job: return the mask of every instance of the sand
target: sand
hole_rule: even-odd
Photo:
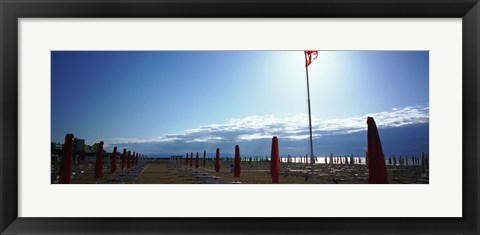
[[[157,184],[179,184],[230,183],[238,181],[244,184],[271,184],[271,179],[268,162],[242,162],[241,167],[241,176],[235,179],[230,171],[230,165],[234,162],[222,160],[221,164],[221,171],[216,175],[221,178],[217,181],[211,178],[215,175],[213,161],[207,161],[205,168],[202,166],[195,170],[195,161],[191,170],[189,166],[185,167],[184,162],[172,162],[168,160],[150,160],[135,180],[127,180],[113,183]],[[325,164],[315,164],[315,176],[306,178],[309,175],[304,163],[281,163],[280,184],[368,184],[368,170],[365,165]],[[428,176],[424,174],[422,176],[421,166],[395,166],[387,165],[387,171],[389,183],[394,184],[421,184],[428,183]],[[94,179],[94,164],[82,164],[81,169],[85,172],[82,174],[76,174],[71,181],[74,184],[112,183],[106,181],[112,177],[109,166],[104,165],[104,179]],[[121,174],[121,170],[115,174],[117,175]]]

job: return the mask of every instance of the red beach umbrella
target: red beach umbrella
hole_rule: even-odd
[[[193,152],[191,152],[190,157],[189,164],[190,168],[192,168],[193,162]]]
[[[127,149],[123,148],[122,163],[122,170],[126,169],[125,168],[126,162],[125,163],[126,159],[126,150]]]
[[[137,166],[135,164],[135,159],[137,159],[138,153],[134,153],[132,156],[132,167],[133,167]]]
[[[134,152],[133,153],[131,157],[131,167],[134,168],[135,166],[135,159],[138,153]]]
[[[110,173],[114,173],[116,171],[117,167],[117,162],[116,157],[117,151],[117,147],[114,147],[114,148],[111,158],[111,166]]]
[[[130,159],[130,165],[133,169],[134,165],[134,159],[136,155],[136,151],[135,153],[134,151]]]
[[[385,163],[383,151],[377,127],[375,122],[372,117],[367,117],[368,133],[368,153],[369,175],[369,183],[374,184],[387,184],[388,180]]]
[[[74,135],[72,134],[67,134],[65,138],[65,140],[63,148],[63,154],[61,159],[61,163],[59,175],[59,184],[69,184],[71,183],[72,161],[74,145]]]
[[[127,169],[131,168],[130,167],[131,152],[132,151],[128,151],[127,160]]]
[[[139,154],[137,153],[134,160],[134,166],[137,167],[138,165],[138,158]]]
[[[104,142],[102,141],[100,141],[97,152],[96,156],[95,171],[95,178],[103,178],[103,148]]]
[[[215,166],[215,172],[220,172],[220,150],[218,147],[216,150]]]
[[[198,168],[199,166],[199,155],[197,151],[196,155],[195,166],[195,168]]]
[[[203,167],[205,167],[206,163],[206,150],[204,150],[203,159]]]
[[[270,167],[270,171],[272,179],[272,183],[279,183],[280,168],[279,155],[279,151],[278,140],[277,136],[274,136],[272,139],[271,156]]]
[[[135,159],[137,155],[136,151],[135,153],[134,151],[131,157],[131,167],[134,168],[135,166]]]
[[[234,168],[234,177],[240,177],[240,171],[241,173],[240,164],[240,152],[239,147],[237,144],[235,147],[235,151]]]

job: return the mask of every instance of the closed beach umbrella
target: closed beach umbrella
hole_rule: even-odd
[[[135,159],[135,166],[138,166],[138,161],[139,155],[137,152]]]
[[[95,171],[95,178],[103,178],[103,148],[104,142],[102,141],[100,141],[97,152],[96,156]]]
[[[130,161],[131,155],[131,151],[128,151],[127,160],[127,169],[131,168],[130,167]]]
[[[136,155],[136,151],[135,153],[134,151],[130,159],[130,165],[133,169],[134,165],[134,160]]]
[[[240,171],[241,173],[240,164],[240,152],[239,147],[237,144],[235,147],[235,151],[234,168],[234,177],[240,177]]]
[[[204,150],[203,159],[203,167],[205,167],[206,163],[206,150]]]
[[[185,164],[186,168],[188,165],[188,161],[189,163],[188,159],[189,161],[188,153],[186,153]]]
[[[136,154],[138,153],[134,152],[133,151],[132,158],[130,158],[130,162],[131,160],[130,165],[133,169],[135,166],[135,157],[138,155]]]
[[[116,171],[117,167],[117,162],[116,157],[117,151],[117,147],[114,147],[114,148],[111,158],[112,158],[111,161],[111,166],[110,173],[114,173]]]
[[[191,152],[189,163],[190,168],[192,168],[193,162],[193,152]]]
[[[220,150],[218,147],[216,150],[215,166],[215,172],[220,172]]]
[[[136,152],[133,152],[130,159],[130,164],[131,168],[135,168],[134,167],[135,160]]]
[[[122,161],[122,170],[124,170],[126,165],[126,154],[127,156],[126,150],[127,149],[123,148]]]
[[[272,183],[279,183],[280,168],[279,155],[279,151],[278,140],[277,136],[274,136],[272,139],[271,156],[270,167],[270,171],[272,179]]]
[[[139,154],[135,152],[134,151],[131,157],[131,167],[134,168],[135,166],[135,162],[136,156]]]
[[[197,151],[196,155],[195,164],[195,168],[198,168],[199,166],[199,155]]]
[[[367,156],[369,167],[369,183],[374,184],[387,184],[388,180],[385,163],[383,151],[377,127],[375,122],[372,117],[367,117],[368,133],[368,156]]]
[[[72,134],[67,134],[65,138],[65,141],[63,147],[63,154],[61,160],[60,170],[59,175],[59,184],[70,184],[71,182],[72,162],[74,146],[74,135]]]

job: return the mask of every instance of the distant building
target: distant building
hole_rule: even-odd
[[[97,152],[99,147],[99,143],[95,143],[94,145],[93,143],[92,150],[93,152]]]
[[[84,151],[88,153],[94,152],[93,151],[93,147],[89,145],[85,144],[84,147]]]
[[[85,144],[85,140],[83,139],[79,139],[75,138],[74,141],[74,153],[79,153],[83,151],[84,149]]]
[[[60,143],[51,142],[51,150],[57,150],[61,151],[63,147],[64,146]]]

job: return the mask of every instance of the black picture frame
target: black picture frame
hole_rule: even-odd
[[[33,233],[48,234],[91,233],[132,234],[136,233],[181,234],[193,233],[214,234],[267,234],[301,234],[305,233],[318,234],[445,234],[479,234],[479,163],[478,159],[479,141],[479,68],[480,6],[477,0],[274,0],[145,0],[141,1],[129,0],[114,1],[102,0],[98,1],[86,0],[0,0],[1,23],[0,30],[1,45],[0,70],[0,117],[0,208],[0,232],[6,234],[20,234]],[[462,109],[463,187],[462,218],[30,218],[18,217],[18,165],[17,160],[18,148],[18,18],[39,18],[62,17],[70,18],[141,17],[179,17],[183,18],[198,17],[260,17],[288,18],[297,17],[345,17],[428,18],[462,18],[462,61]]]

